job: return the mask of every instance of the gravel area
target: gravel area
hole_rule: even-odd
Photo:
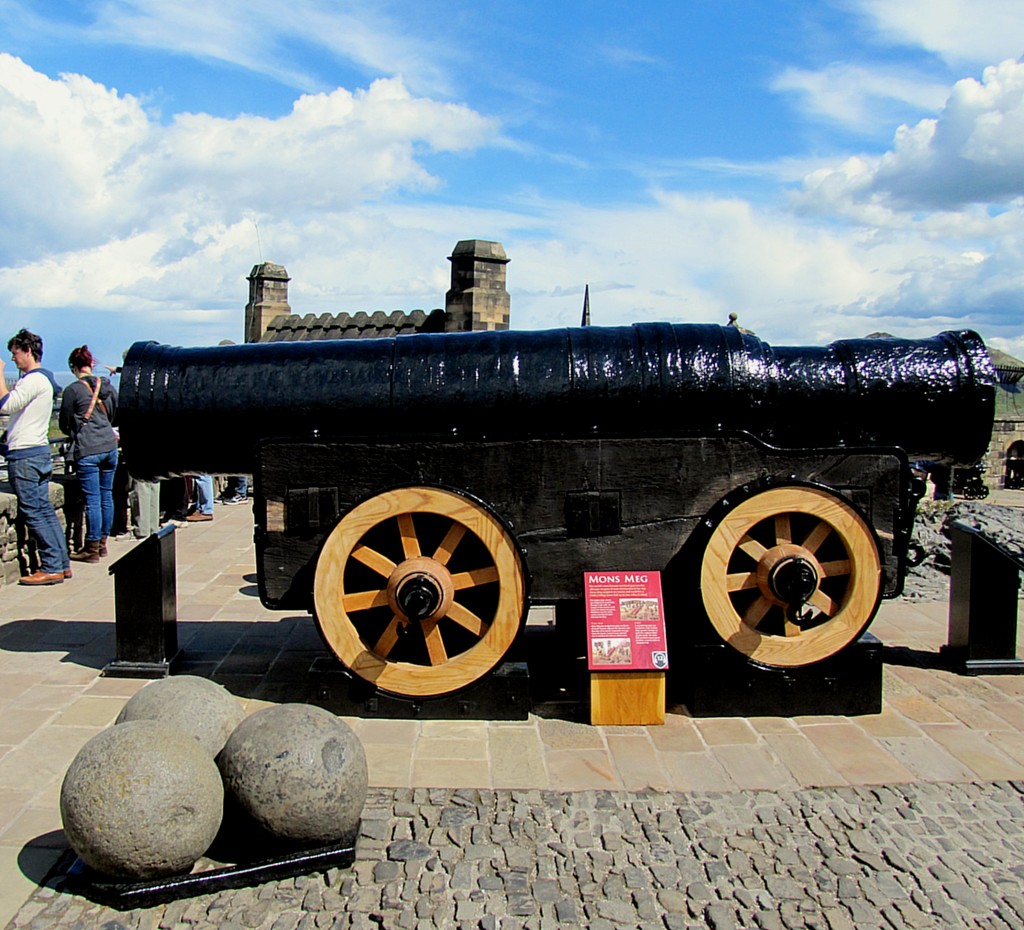
[[[937,502],[921,501],[915,523],[913,542],[921,546],[925,556],[922,563],[908,572],[904,593],[904,597],[923,600],[947,600],[951,562],[950,523],[958,522],[979,531],[1019,562],[1024,563],[1024,507],[1005,506],[976,501]]]

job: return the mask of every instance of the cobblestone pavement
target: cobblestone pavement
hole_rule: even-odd
[[[121,913],[61,892],[59,877],[36,892],[8,928],[88,930],[244,930],[342,929],[406,930],[586,927],[595,930],[630,928],[824,928],[1024,928],[1024,782],[996,782],[714,793],[442,789],[371,789],[352,867]]]

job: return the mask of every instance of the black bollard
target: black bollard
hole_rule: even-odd
[[[976,529],[954,521],[951,525],[952,551],[948,643],[941,651],[962,674],[1024,674],[1024,662],[1016,657],[1018,598],[1021,563]]]
[[[104,667],[102,675],[110,677],[162,678],[169,675],[182,656],[177,644],[176,613],[176,572],[174,526],[168,525],[143,540],[110,566],[109,571],[115,578],[115,615],[116,659]]]

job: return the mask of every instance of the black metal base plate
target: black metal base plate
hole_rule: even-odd
[[[301,875],[348,867],[354,860],[354,840],[350,839],[340,844],[288,852],[275,857],[252,862],[211,868],[186,874],[145,881],[132,882],[116,879],[96,872],[76,858],[65,874],[65,890],[82,896],[94,902],[122,911],[143,907],[150,907],[174,900],[254,885]]]
[[[340,662],[330,656],[315,659],[310,669],[310,702],[343,716],[391,719],[458,719],[527,720],[531,707],[528,668],[524,662],[505,662],[485,678],[457,694],[422,700],[388,695],[377,691],[368,683],[351,675]]]
[[[971,652],[970,647],[955,647],[944,644],[940,649],[940,654],[954,672],[965,675],[1024,674],[1024,661],[1016,657],[1006,658],[970,658]]]
[[[176,671],[183,657],[183,652],[179,650],[170,659],[154,662],[132,661],[116,659],[105,666],[101,672],[101,677],[136,678],[158,679],[167,677]]]
[[[694,717],[735,716],[863,715],[880,713],[882,706],[882,643],[870,633],[837,654],[813,665],[782,669],[755,665],[726,643],[692,646],[685,654],[672,656],[680,691],[675,697]]]

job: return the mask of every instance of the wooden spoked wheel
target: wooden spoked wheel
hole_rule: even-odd
[[[525,583],[520,553],[504,525],[480,503],[450,491],[426,487],[407,487],[379,494],[348,511],[327,538],[317,563],[314,582],[315,615],[324,639],[335,654],[352,672],[387,692],[401,696],[436,697],[464,688],[492,670],[509,649],[521,627],[525,603]]]
[[[878,604],[881,581],[880,561],[876,542],[868,525],[850,505],[833,493],[814,487],[787,486],[769,489],[746,499],[729,512],[714,529],[702,560],[701,581],[703,603],[710,621],[723,640],[753,660],[770,666],[791,667],[814,663],[832,655],[857,638],[870,621]]]

